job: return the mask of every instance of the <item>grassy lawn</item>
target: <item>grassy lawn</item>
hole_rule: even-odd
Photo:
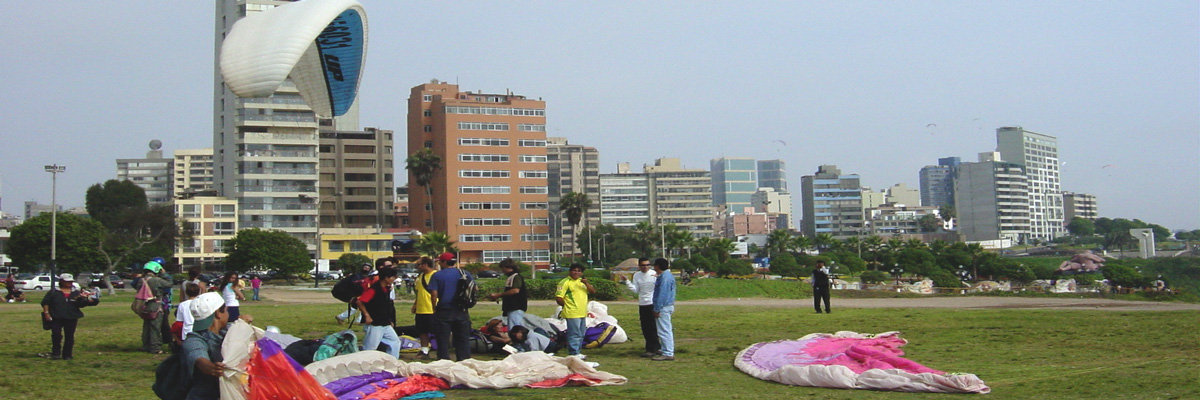
[[[911,343],[904,348],[909,358],[937,370],[977,373],[994,391],[986,398],[1003,399],[1050,398],[1200,398],[1200,312],[1138,312],[1004,309],[970,310],[915,309],[836,309],[834,314],[812,314],[808,300],[797,300],[797,308],[679,305],[675,318],[678,362],[653,362],[637,357],[642,351],[635,304],[612,304],[609,311],[621,321],[632,341],[587,352],[589,359],[602,363],[600,369],[629,377],[627,385],[592,388],[479,390],[448,390],[448,398],[520,397],[534,399],[611,398],[692,399],[723,398],[767,399],[822,398],[919,398],[961,396],[859,391],[793,387],[757,380],[733,368],[732,359],[736,352],[755,342],[799,337],[809,333],[845,330],[876,333],[898,329]],[[166,357],[139,353],[141,322],[127,309],[131,293],[105,298],[102,305],[84,310],[87,316],[80,322],[74,362],[42,360],[34,355],[49,349],[49,332],[40,330],[37,304],[0,304],[0,319],[5,327],[0,354],[6,366],[0,376],[0,399],[154,399],[150,389],[156,364]],[[279,304],[269,301],[243,304],[242,313],[254,315],[260,326],[277,325],[285,332],[313,339],[339,329],[332,318],[343,306],[339,304],[303,305]],[[477,324],[500,311],[495,303],[482,303],[471,312]],[[397,306],[403,322],[410,321],[405,302]],[[550,307],[533,307],[529,312],[543,316],[551,313]],[[41,292],[30,296],[40,301]]]

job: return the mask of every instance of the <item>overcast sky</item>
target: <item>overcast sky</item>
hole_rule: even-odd
[[[725,156],[786,160],[790,186],[798,193],[800,177],[833,163],[877,190],[899,183],[917,188],[919,168],[951,155],[973,162],[979,152],[994,151],[996,127],[1017,126],[1059,138],[1063,190],[1096,194],[1101,216],[1141,219],[1173,229],[1200,229],[1200,5],[1195,1],[1117,1],[695,2],[424,2],[363,0],[369,19],[369,49],[360,95],[362,125],[404,132],[409,88],[433,79],[459,83],[462,90],[520,94],[547,101],[548,134],[600,149],[602,172],[613,172],[616,162],[629,161],[637,168],[661,156],[682,158],[686,167],[707,169],[709,159]],[[5,212],[21,213],[24,200],[50,203],[51,183],[42,165],[57,163],[69,166],[59,183],[59,203],[81,207],[86,186],[115,178],[115,158],[144,158],[149,140],[162,139],[165,150],[211,147],[215,7],[211,1],[102,1],[82,2],[0,2],[8,23],[0,24],[0,75],[7,81],[0,93],[0,194]],[[403,139],[396,141],[397,161],[405,154]]]

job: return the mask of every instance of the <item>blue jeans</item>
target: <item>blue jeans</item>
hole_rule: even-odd
[[[579,355],[582,347],[582,343],[586,329],[586,318],[566,318],[567,328],[567,339],[568,355]]]
[[[363,351],[376,350],[381,342],[389,346],[387,353],[397,358],[399,357],[400,342],[395,330],[392,326],[386,326],[364,325]]]
[[[656,320],[656,327],[660,344],[660,351],[663,356],[674,356],[673,326],[671,318],[674,311],[674,306],[664,306],[659,312],[659,316]]]
[[[253,288],[253,295],[252,300],[255,301],[260,301],[260,295],[259,297],[260,288]]]
[[[509,329],[516,326],[524,326],[524,320],[525,310],[510,310],[505,318],[505,322]]]

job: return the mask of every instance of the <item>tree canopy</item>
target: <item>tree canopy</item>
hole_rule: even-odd
[[[256,228],[239,230],[235,237],[227,242],[225,250],[227,254],[226,261],[227,268],[234,271],[243,272],[251,270],[273,270],[290,278],[296,274],[309,271],[313,266],[304,243],[298,239],[285,232],[276,230],[264,230]]]
[[[71,214],[59,213],[57,217],[56,243],[58,272],[78,273],[83,272],[100,272],[103,267],[103,259],[99,250],[105,235],[105,228],[97,221]],[[42,266],[48,267],[51,253],[51,214],[42,214],[27,220],[12,229],[8,245],[8,255],[12,258],[13,264],[22,270],[32,272]]]

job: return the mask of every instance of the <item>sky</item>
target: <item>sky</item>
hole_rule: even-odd
[[[461,90],[519,94],[547,101],[547,134],[599,149],[603,172],[614,172],[617,162],[629,162],[637,169],[659,157],[679,157],[688,168],[707,169],[709,160],[723,156],[786,160],[790,187],[798,194],[800,177],[831,163],[877,190],[899,183],[918,188],[918,169],[950,155],[975,162],[978,153],[995,151],[997,127],[1014,126],[1059,138],[1062,190],[1096,195],[1101,217],[1138,219],[1176,229],[1200,229],[1200,3],[1194,1],[908,1],[904,2],[726,1],[581,2],[572,1],[436,2],[362,0],[369,19],[368,53],[360,91],[361,125],[404,132],[409,89],[434,79],[460,84]],[[165,150],[212,147],[215,6],[210,1],[144,2],[101,0],[86,2],[0,2],[9,23],[0,24],[0,74],[7,82],[0,92],[0,191],[2,211],[21,214],[24,201],[51,202],[51,178],[42,166],[55,163],[69,167],[58,179],[58,201],[68,207],[83,205],[86,187],[116,177],[116,158],[144,158],[149,140],[160,139]],[[405,158],[404,140],[397,140],[397,161]]]

